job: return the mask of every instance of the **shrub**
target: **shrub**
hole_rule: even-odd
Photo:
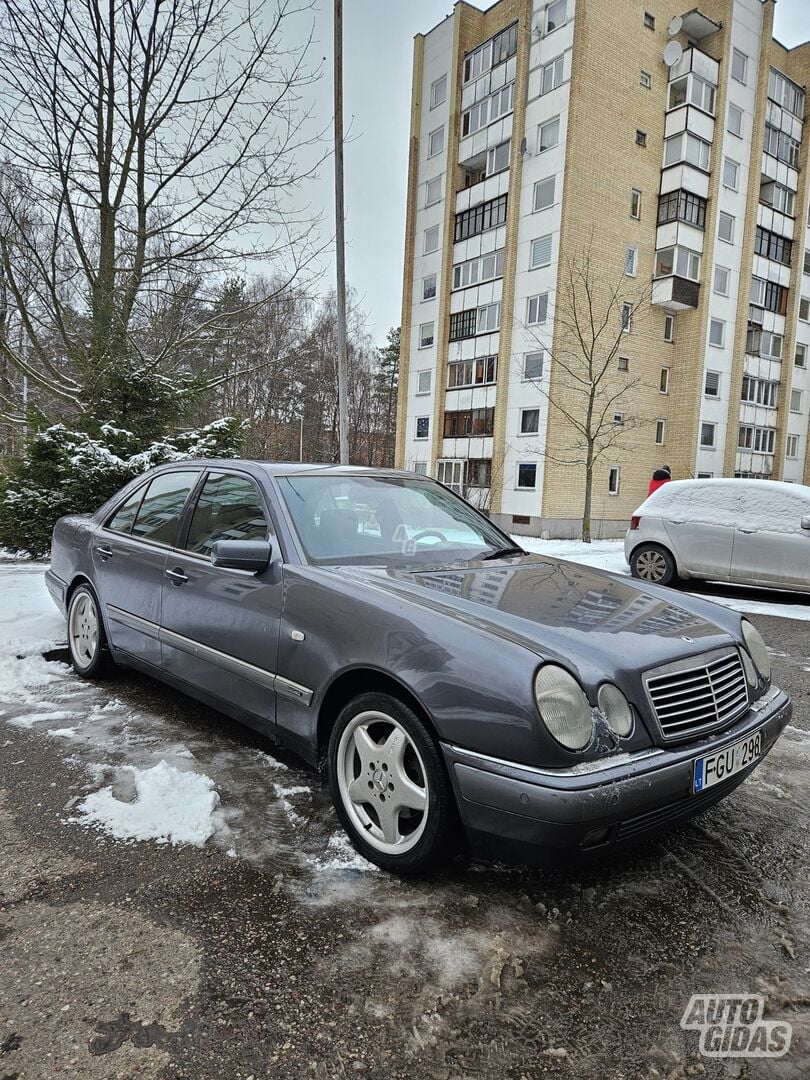
[[[231,416],[214,422],[200,429],[166,437],[145,447],[132,432],[106,424],[101,426],[98,438],[57,424],[33,435],[27,443],[25,454],[6,477],[0,478],[0,547],[37,556],[45,555],[49,549],[53,525],[60,516],[93,512],[127,482],[156,465],[171,461],[198,458],[237,457],[244,438],[245,423]]]

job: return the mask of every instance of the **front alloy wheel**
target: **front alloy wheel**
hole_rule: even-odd
[[[337,813],[359,853],[383,868],[402,873],[419,873],[433,866],[446,851],[453,831],[454,805],[437,747],[422,720],[403,703],[387,695],[369,693],[354,699],[342,712],[332,732],[329,749],[329,778]]]
[[[81,677],[90,678],[103,674],[109,666],[105,635],[99,612],[97,599],[88,585],[80,585],[71,596],[68,613],[68,645],[71,662],[74,669]]]

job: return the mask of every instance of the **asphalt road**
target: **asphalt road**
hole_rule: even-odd
[[[55,680],[42,691],[57,714],[80,717],[80,737],[67,741],[6,723],[28,707],[18,700],[0,707],[0,902],[0,1080],[59,1077],[182,1077],[191,1080],[275,1077],[473,1078],[805,1077],[810,1075],[810,873],[810,786],[810,623],[754,616],[774,653],[775,679],[792,693],[797,711],[793,723],[761,768],[736,793],[691,825],[594,868],[560,872],[456,863],[430,882],[406,882],[360,869],[342,869],[327,858],[338,829],[327,795],[316,777],[245,729],[144,678],[124,673],[106,686],[83,685],[54,659]],[[117,768],[191,755],[220,791],[226,832],[201,848],[118,841],[68,820],[79,798],[115,776]],[[768,1018],[788,1019],[794,1028],[790,1054],[777,1060],[713,1060],[699,1056],[697,1035],[678,1024],[691,993],[720,991],[764,994]]]

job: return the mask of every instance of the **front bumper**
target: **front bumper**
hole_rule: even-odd
[[[655,748],[566,769],[542,769],[493,759],[443,742],[442,748],[472,850],[486,856],[538,863],[563,861],[598,853],[649,836],[684,821],[708,808],[736,788],[761,762],[791,718],[792,704],[786,693],[774,686],[739,720],[725,731],[674,749]],[[762,754],[752,765],[701,794],[692,794],[694,759],[730,745],[758,731],[762,733]]]

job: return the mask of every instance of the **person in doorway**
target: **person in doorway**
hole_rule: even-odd
[[[648,495],[650,495],[665,483],[671,480],[671,468],[667,465],[656,469],[653,473],[649,484]]]

